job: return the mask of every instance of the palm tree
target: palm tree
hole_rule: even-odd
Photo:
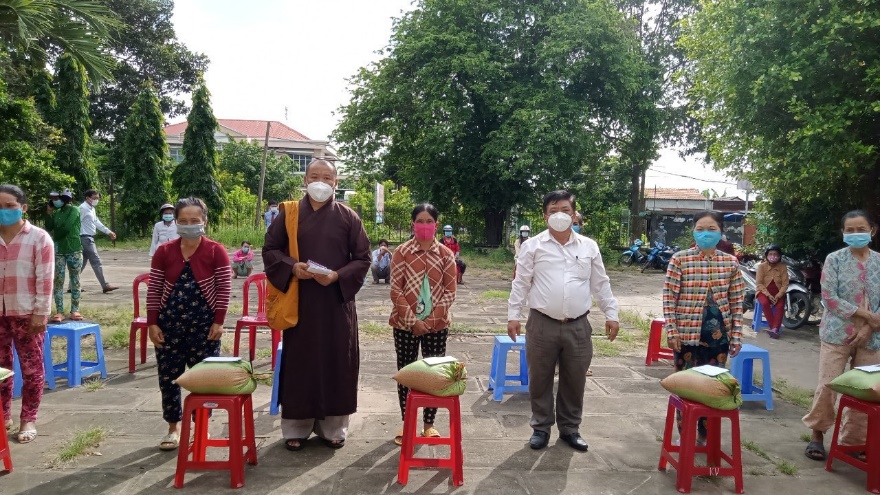
[[[88,0],[0,0],[0,46],[8,50],[19,51],[34,60],[38,66],[47,62],[50,53],[59,50],[69,53],[84,67],[93,83],[112,78],[110,71],[112,61],[103,51],[104,41],[109,38],[110,29],[119,24],[112,12],[100,3]]]

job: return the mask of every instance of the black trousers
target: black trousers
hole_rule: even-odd
[[[419,336],[414,336],[411,331],[394,328],[394,339],[397,356],[397,369],[399,370],[407,365],[412,363],[419,359],[419,348],[421,347],[423,357],[441,357],[446,355],[446,348],[448,333],[448,328],[433,333],[429,333]],[[398,394],[402,420],[405,414],[406,400],[409,390],[408,388],[398,384]],[[436,413],[436,408],[424,408],[423,417],[424,423],[433,425]]]

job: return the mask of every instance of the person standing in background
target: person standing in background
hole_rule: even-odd
[[[36,439],[37,433],[35,424],[43,393],[45,376],[43,348],[51,302],[54,267],[54,252],[53,241],[47,232],[31,224],[21,216],[27,211],[26,196],[18,186],[6,184],[0,187],[0,284],[0,366],[9,369],[13,369],[13,345],[19,356],[22,375],[22,389],[20,423],[17,438],[18,443],[28,443]],[[8,379],[0,383],[0,400],[5,421],[3,435],[13,426],[11,406],[14,380]]]
[[[666,245],[666,234],[667,234],[664,223],[660,222],[657,228],[653,233],[652,238],[654,245],[661,244]]]
[[[64,319],[64,297],[65,266],[68,270],[70,281],[71,304],[70,309],[70,320],[81,321],[84,317],[79,313],[80,293],[80,275],[83,261],[80,237],[80,210],[72,205],[72,193],[68,188],[60,194],[54,192],[50,194],[50,200],[46,210],[49,215],[46,221],[46,230],[51,236],[56,245],[55,256],[55,272],[53,290],[56,313],[50,320],[54,323],[61,323]]]
[[[161,221],[154,225],[150,250],[150,257],[152,257],[160,245],[172,240],[178,239],[177,227],[174,215],[175,207],[169,203],[165,203],[160,208]]]
[[[270,200],[268,203],[268,208],[264,215],[264,222],[267,230],[271,224],[277,217],[279,213],[278,202],[274,200]]]
[[[457,269],[457,284],[463,284],[463,276],[466,270],[466,264],[462,259],[460,253],[461,249],[456,237],[453,236],[453,229],[451,225],[445,225],[443,228],[442,244],[453,252]]]
[[[107,283],[104,276],[102,261],[99,255],[94,239],[98,230],[109,236],[110,240],[115,240],[117,236],[98,219],[95,209],[95,206],[99,203],[100,195],[95,189],[86,190],[85,197],[85,201],[79,206],[81,223],[80,238],[82,246],[82,254],[84,259],[81,270],[84,271],[86,260],[90,264],[101,286],[104,293],[108,293],[119,288]]]

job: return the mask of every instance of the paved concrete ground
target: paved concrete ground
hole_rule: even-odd
[[[278,416],[268,416],[269,386],[260,386],[254,396],[260,465],[247,467],[245,493],[501,493],[656,494],[675,493],[675,470],[664,473],[656,470],[667,395],[657,381],[671,372],[667,363],[645,368],[642,355],[594,359],[594,376],[587,381],[582,433],[590,445],[589,453],[578,453],[552,437],[550,448],[537,452],[528,448],[530,410],[526,395],[506,396],[502,403],[493,402],[486,388],[491,357],[491,336],[456,335],[450,338],[449,352],[467,364],[470,377],[467,393],[462,398],[465,463],[465,486],[453,490],[448,471],[415,470],[405,488],[395,483],[399,451],[390,440],[401,425],[393,375],[396,361],[389,334],[372,332],[363,339],[358,413],[352,419],[349,441],[343,450],[330,450],[313,439],[302,452],[288,453],[281,442]],[[161,452],[155,447],[164,432],[153,356],[133,374],[127,374],[127,354],[123,351],[109,351],[110,376],[104,389],[66,388],[62,379],[58,388],[45,394],[38,426],[41,435],[30,445],[12,444],[15,472],[0,477],[1,494],[146,494],[171,492],[177,454]],[[863,493],[866,476],[847,466],[835,467],[835,473],[824,472],[824,464],[803,457],[801,409],[778,400],[776,410],[767,412],[758,403],[748,403],[741,409],[742,435],[770,460],[744,449],[745,490],[749,493]],[[750,335],[746,338],[772,350],[774,377],[814,388],[816,360],[815,327],[786,333],[778,342]],[[459,294],[454,313],[455,321],[476,329],[497,330],[504,325],[505,301],[486,297],[484,291],[509,289],[509,283],[473,270]],[[660,273],[612,272],[615,292],[623,306],[647,314],[660,314]],[[111,431],[93,454],[63,466],[48,466],[59,446],[78,429],[98,425]],[[146,253],[104,252],[109,280],[122,285],[147,267]],[[367,285],[358,296],[361,320],[382,323],[388,318],[387,285]],[[230,492],[227,472],[205,472],[187,475],[186,490],[190,493]],[[84,308],[130,301],[129,288],[104,296],[89,271],[84,275]],[[732,493],[731,479],[696,479],[692,493]],[[212,418],[212,435],[225,435],[226,417],[222,412]],[[782,475],[777,467],[787,463],[797,468],[797,476]],[[441,410],[436,424],[446,433],[448,416]],[[444,447],[422,448],[425,455],[443,454]],[[269,359],[261,359],[257,366],[268,370]],[[260,347],[267,347],[267,337],[261,336]]]

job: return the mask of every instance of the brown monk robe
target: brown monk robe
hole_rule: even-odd
[[[348,416],[356,411],[359,364],[359,344],[355,296],[362,286],[371,263],[370,244],[359,217],[348,207],[333,200],[333,194],[313,186],[312,181],[336,186],[336,170],[330,163],[319,160],[311,163],[307,169],[305,181],[309,195],[299,202],[299,216],[297,236],[299,259],[288,257],[289,240],[284,210],[271,224],[266,234],[263,255],[267,279],[277,288],[286,290],[294,276],[299,277],[299,320],[295,327],[284,330],[279,389],[282,418],[282,431],[288,450],[299,450],[313,431],[331,447],[342,447],[347,434]],[[313,278],[300,263],[312,261],[334,271],[330,276]]]

